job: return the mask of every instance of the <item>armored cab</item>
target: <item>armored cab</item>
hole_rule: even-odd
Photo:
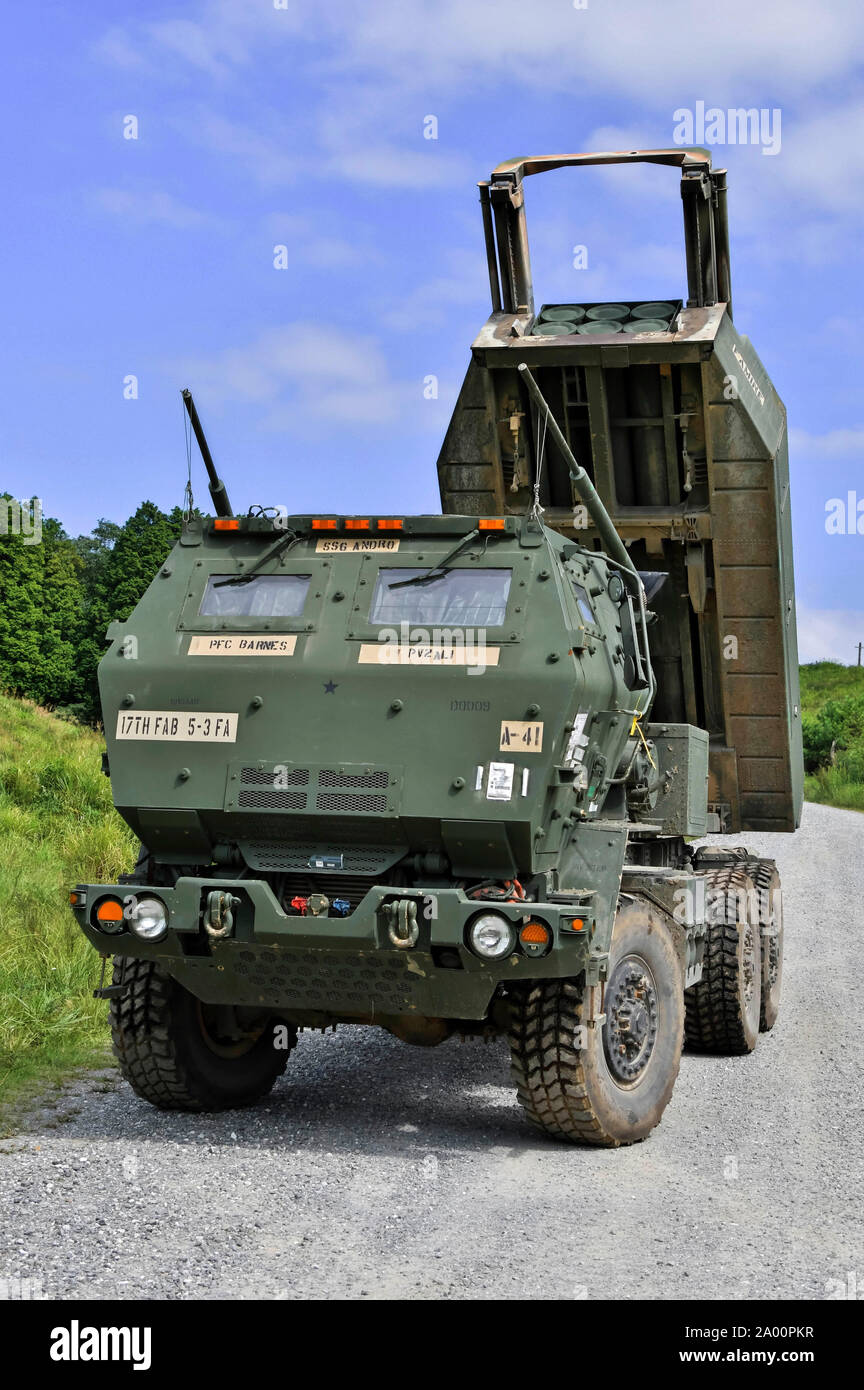
[[[712,832],[793,831],[800,820],[803,780],[785,410],[752,344],[733,324],[725,170],[712,170],[707,152],[678,150],[583,154],[506,161],[480,187],[493,311],[472,345],[472,357],[437,464],[444,512],[520,514],[529,506],[537,477],[545,524],[591,547],[602,541],[581,501],[562,452],[551,447],[538,470],[538,441],[543,442],[542,417],[516,367],[527,362],[576,458],[589,475],[638,569],[669,575],[655,602],[650,644],[658,682],[652,717],[705,729],[710,739],[709,825]],[[525,216],[525,179],[561,167],[642,162],[681,167],[687,289],[646,283],[644,300],[622,303],[545,303],[535,308]]]

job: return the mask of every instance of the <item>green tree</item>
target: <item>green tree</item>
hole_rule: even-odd
[[[180,535],[183,516],[179,507],[167,515],[150,501],[144,501],[115,536],[111,529],[113,523],[101,522],[94,534],[95,543],[84,557],[89,589],[86,602],[86,631],[82,641],[80,657],[87,717],[94,721],[100,718],[96,669],[105,649],[105,632],[112,621],[126,619],[139,601]],[[90,538],[79,538],[79,544]]]
[[[0,631],[0,686],[12,693],[37,698],[36,689],[41,661],[41,632],[43,624],[42,587],[44,557],[40,543],[24,544],[30,538],[22,536],[12,521],[10,508],[18,504],[6,492],[0,495]]]
[[[15,524],[15,499],[0,494],[0,651],[0,688],[50,706],[63,707],[94,723],[100,718],[96,669],[105,649],[105,632],[112,620],[126,619],[152,581],[180,534],[183,513],[177,507],[169,515],[147,500],[123,526],[102,517],[90,535],[70,539],[56,519],[43,519],[41,535],[20,533],[25,529]]]
[[[80,535],[74,540],[73,544],[82,562],[82,583],[87,595],[91,594],[110,554],[112,548],[122,533],[123,529],[122,525],[101,517],[89,535]]]
[[[82,586],[83,563],[74,542],[67,537],[57,521],[50,519],[43,522],[41,603],[43,625],[42,632],[41,665],[38,671],[38,699],[40,703],[55,706],[75,706],[83,694],[83,683],[78,658],[78,650],[84,631],[84,592]]]
[[[67,705],[77,700],[82,685],[75,659],[76,642],[80,639],[83,618],[82,563],[74,543],[66,535],[60,523],[52,518],[41,519],[41,530],[10,525],[9,497],[0,498],[3,511],[0,528],[0,687],[50,706]]]

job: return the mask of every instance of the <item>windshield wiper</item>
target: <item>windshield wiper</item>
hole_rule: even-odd
[[[214,583],[214,588],[249,583],[266,563],[289,549],[295,542],[301,538],[297,533],[289,531],[278,543],[263,555],[259,559],[246,573],[233,576]]]
[[[423,585],[432,583],[444,576],[451,561],[475,539],[480,535],[479,529],[474,529],[459,542],[443,559],[424,574],[418,575],[406,580],[395,582],[387,586],[390,590],[415,585]]]

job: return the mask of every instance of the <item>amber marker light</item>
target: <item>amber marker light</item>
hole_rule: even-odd
[[[115,923],[123,920],[123,909],[122,905],[119,901],[112,899],[108,899],[100,903],[96,911],[96,917],[101,922],[111,922]]]
[[[583,918],[574,918],[569,921],[562,921],[561,925],[567,929],[577,932],[584,930],[585,922]]]
[[[547,945],[551,938],[550,930],[542,923],[535,921],[530,921],[521,928],[519,935],[520,942],[524,945],[543,946]]]
[[[478,529],[481,531],[500,531],[506,529],[506,521],[502,518],[485,518],[478,520]]]
[[[93,919],[96,926],[107,933],[115,933],[122,930],[124,926],[124,909],[122,903],[117,898],[106,898],[97,904],[93,915]]]
[[[386,518],[377,520],[377,526],[378,530],[403,530],[403,519]]]
[[[228,532],[239,531],[240,527],[240,522],[238,518],[215,518],[213,525],[214,531],[221,532]]]
[[[313,531],[332,531],[338,529],[338,521],[334,518],[318,518],[312,520],[311,527]]]
[[[370,520],[359,518],[347,518],[344,523],[345,529],[350,531],[363,530],[370,530]]]

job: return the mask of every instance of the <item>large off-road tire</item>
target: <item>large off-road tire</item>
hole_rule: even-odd
[[[271,1019],[254,1020],[249,1010],[222,1011],[199,1001],[155,962],[131,958],[114,958],[113,983],[127,985],[123,993],[111,1000],[110,1014],[113,1048],[122,1073],[137,1095],[163,1110],[212,1111],[249,1105],[267,1093],[284,1070],[290,1050],[296,1043],[296,1031]],[[285,1029],[276,1037],[277,1026]],[[275,1047],[276,1040],[288,1046]]]
[[[783,915],[780,877],[774,861],[765,859],[754,859],[747,864],[747,871],[758,893],[762,952],[760,1032],[769,1032],[778,1018],[782,988],[783,950]]]
[[[696,1051],[721,1055],[738,1055],[752,1052],[758,1039],[761,1007],[761,942],[754,884],[745,868],[729,866],[705,873],[707,924],[701,981],[686,991],[686,1011],[685,1034],[688,1047]]]
[[[678,1072],[682,1045],[684,1014],[682,969],[670,932],[656,909],[635,900],[620,908],[612,936],[605,999],[606,1023],[589,1026],[590,994],[581,979],[544,981],[525,989],[512,999],[510,1036],[512,1070],[520,1102],[531,1121],[552,1137],[570,1142],[615,1147],[641,1141],[657,1125],[670,1098]]]

